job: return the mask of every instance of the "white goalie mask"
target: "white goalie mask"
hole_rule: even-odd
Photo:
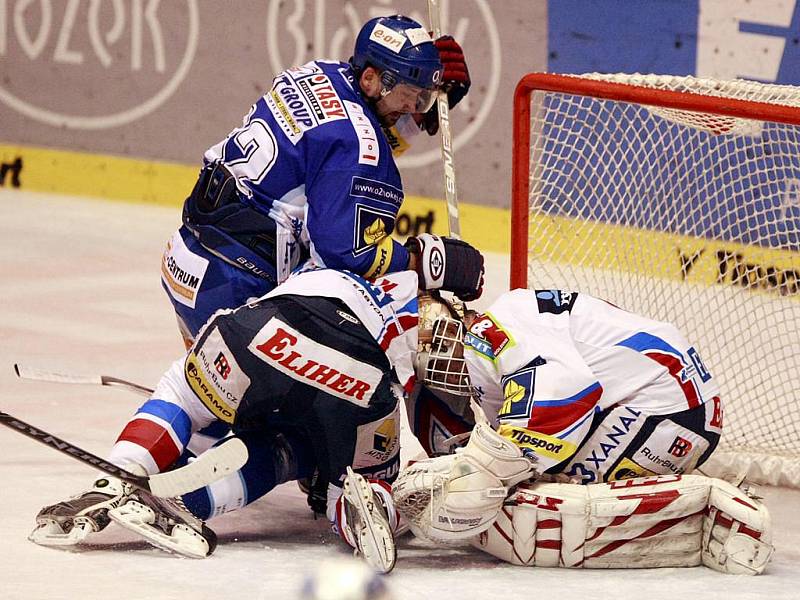
[[[464,341],[465,327],[454,307],[436,293],[419,295],[419,334],[418,348],[415,365],[416,376],[418,380],[429,387],[461,396],[473,396],[473,391],[464,357]]]

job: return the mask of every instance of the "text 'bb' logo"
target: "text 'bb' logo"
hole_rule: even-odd
[[[670,447],[668,451],[672,455],[681,458],[686,456],[693,448],[693,444],[688,440],[679,436],[676,436]]]
[[[221,351],[216,358],[214,363],[216,370],[225,381],[228,377],[231,371],[231,368],[228,361]]]

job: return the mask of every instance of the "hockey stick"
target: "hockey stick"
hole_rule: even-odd
[[[437,97],[439,128],[441,135],[441,151],[444,168],[444,183],[447,206],[449,235],[457,239],[461,238],[454,160],[449,114],[449,108],[447,94],[439,90]],[[441,35],[441,14],[439,0],[428,0],[428,7],[429,17],[434,39],[438,39]]]
[[[104,375],[84,375],[66,374],[44,371],[37,369],[23,366],[15,363],[14,369],[18,377],[24,379],[57,383],[99,385],[123,388],[138,394],[149,397],[154,391],[147,387],[121,379]]]
[[[249,458],[245,444],[238,438],[232,438],[201,454],[197,459],[183,467],[174,470],[147,476],[136,475],[43,430],[22,421],[0,410],[0,424],[31,438],[75,459],[120,479],[138,488],[159,497],[169,498],[179,496],[210,484],[241,468]]]

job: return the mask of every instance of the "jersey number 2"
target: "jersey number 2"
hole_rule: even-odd
[[[255,119],[232,136],[234,141],[243,155],[240,159],[230,161],[229,165],[241,165],[237,171],[257,184],[261,182],[274,165],[278,155],[278,146],[274,135],[266,123],[260,119]]]

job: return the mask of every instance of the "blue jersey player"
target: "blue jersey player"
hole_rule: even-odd
[[[285,70],[275,78],[271,89],[255,102],[241,124],[223,140],[206,151],[199,178],[183,207],[183,224],[168,242],[162,261],[162,281],[177,314],[180,329],[188,348],[203,324],[219,309],[235,308],[272,290],[300,265],[344,269],[369,279],[408,269],[417,270],[423,289],[443,288],[469,300],[481,295],[484,259],[466,242],[424,234],[402,245],[390,237],[404,196],[400,175],[392,154],[392,144],[411,130],[435,132],[438,124],[433,101],[439,89],[446,91],[452,106],[469,90],[470,81],[461,47],[449,36],[434,41],[418,22],[399,15],[369,20],[357,36],[353,57],[347,62],[319,60]]]

